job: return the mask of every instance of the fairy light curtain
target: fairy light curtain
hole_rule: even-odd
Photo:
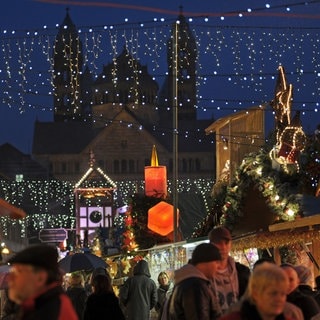
[[[31,232],[47,228],[67,228],[75,229],[76,225],[74,194],[74,183],[67,181],[28,181],[16,182],[0,180],[0,197],[10,202],[14,206],[24,209],[27,214],[26,218],[19,220],[13,220],[8,217],[0,217],[0,226],[1,234],[6,237],[10,236],[10,228],[19,224],[21,231],[21,236],[26,237]],[[180,179],[177,187],[179,192],[192,192],[202,197],[205,210],[208,213],[210,209],[210,204],[209,197],[212,186],[212,179]],[[115,207],[122,207],[123,203],[127,203],[133,194],[138,190],[144,190],[144,180],[139,181],[117,181],[117,190],[114,191],[114,203]],[[168,192],[172,192],[172,186],[170,181],[168,181]],[[120,215],[119,220],[125,219],[125,215]]]
[[[242,109],[248,106],[261,104],[271,100],[277,67],[285,62],[292,70],[290,74],[296,84],[295,101],[293,107],[301,109],[301,116],[312,116],[320,110],[315,98],[319,93],[320,66],[317,61],[320,54],[319,40],[319,29],[297,28],[284,29],[268,27],[232,27],[214,26],[209,18],[193,18],[188,21],[196,41],[199,55],[197,61],[197,88],[198,102],[195,107],[202,112],[203,117],[210,118],[214,112],[216,118]],[[57,30],[44,27],[38,30],[3,30],[0,35],[1,58],[0,65],[1,100],[9,107],[18,108],[22,114],[29,108],[52,112],[53,96],[53,55]],[[171,21],[158,20],[152,22],[136,24],[126,24],[85,27],[78,27],[78,35],[82,43],[83,65],[89,68],[95,80],[102,71],[103,65],[114,61],[124,47],[133,58],[148,66],[148,70],[159,84],[163,83],[168,68],[166,59],[167,53],[167,42],[170,37]],[[117,65],[114,65],[113,76],[114,85],[117,86]],[[310,97],[307,102],[301,97]],[[65,49],[67,54],[67,38]],[[74,78],[70,84],[74,86]]]

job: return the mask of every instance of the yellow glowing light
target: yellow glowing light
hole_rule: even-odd
[[[295,215],[293,214],[295,214],[293,210],[289,208],[289,210],[288,208],[286,212],[287,214],[287,215],[291,217]]]

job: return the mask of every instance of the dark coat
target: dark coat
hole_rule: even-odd
[[[218,301],[214,298],[213,291],[210,280],[205,277],[196,267],[191,264],[187,264],[175,272],[175,285],[170,299],[168,308],[169,312],[169,320],[210,320],[217,319],[219,315],[218,308]]]
[[[218,320],[244,320],[251,319],[260,320],[262,319],[259,314],[255,306],[248,302],[249,301],[244,301],[241,307],[241,311],[235,311],[226,315],[225,315]],[[279,320],[289,320],[290,318],[285,317],[284,314],[280,314],[274,319]]]
[[[311,296],[315,298],[316,294],[316,290],[315,292],[310,285],[304,284],[300,284],[298,287],[299,291],[304,294]]]
[[[69,298],[63,291],[62,286],[55,284],[51,284],[47,291],[42,294],[38,296],[23,302],[21,306],[19,315],[16,318],[16,320],[78,320],[76,313]]]
[[[72,302],[73,305],[78,316],[79,320],[82,320],[83,318],[83,314],[87,297],[87,292],[84,287],[69,287],[66,292]]]
[[[292,303],[299,307],[302,310],[303,314],[305,320],[310,319],[314,316],[320,313],[320,308],[315,299],[312,297],[308,295],[302,293],[299,289],[295,289],[294,291],[290,293],[287,297],[287,301]]]
[[[84,314],[84,320],[100,320],[104,318],[110,320],[126,320],[123,314],[119,304],[119,300],[112,291],[107,293],[97,294],[94,293],[89,296],[86,303]]]
[[[157,299],[157,288],[156,284],[150,277],[149,267],[147,262],[144,260],[140,260],[134,268],[133,276],[127,279],[126,281],[120,289],[120,293],[119,297],[121,302],[125,307],[127,318],[129,320],[149,320],[150,314],[150,310],[156,305]]]
[[[155,308],[155,310],[159,312],[162,308],[166,299],[167,295],[170,295],[172,291],[173,287],[173,283],[171,282],[169,282],[169,284],[165,286],[162,286],[160,285],[157,290],[157,302]]]
[[[238,277],[239,289],[239,295],[238,299],[240,299],[242,297],[246,290],[251,273],[250,269],[246,266],[238,262],[235,263]]]

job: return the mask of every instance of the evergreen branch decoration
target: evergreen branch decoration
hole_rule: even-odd
[[[233,181],[230,186],[226,185],[222,188],[220,184],[216,193],[215,187],[213,187],[212,209],[207,218],[199,224],[192,235],[192,238],[207,236],[210,229],[217,224],[223,225],[232,230],[240,219],[246,214],[243,211],[243,202],[250,186],[258,190],[265,199],[267,204],[275,215],[275,222],[288,221],[294,220],[297,216],[301,215],[301,205],[295,196],[300,175],[298,172],[293,175],[281,174],[272,168],[271,160],[268,153],[264,149],[256,153],[251,153],[246,156],[234,174]]]

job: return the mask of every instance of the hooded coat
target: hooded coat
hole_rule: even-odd
[[[125,308],[125,312],[128,320],[149,320],[150,314],[150,310],[156,305],[157,299],[157,287],[155,282],[151,278],[148,263],[144,260],[140,260],[134,268],[132,277],[128,278],[120,289],[120,300]]]
[[[217,319],[220,314],[217,300],[214,295],[210,280],[192,264],[187,264],[175,272],[175,286],[171,295],[169,305],[169,320],[208,320]]]

